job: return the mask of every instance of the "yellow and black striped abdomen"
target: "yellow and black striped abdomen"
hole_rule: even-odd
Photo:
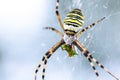
[[[71,11],[72,12],[67,13],[67,15],[65,19],[64,20],[64,29],[67,35],[68,34],[72,34],[72,35],[78,32],[79,28],[80,29],[84,22],[84,17],[80,9],[75,9]]]

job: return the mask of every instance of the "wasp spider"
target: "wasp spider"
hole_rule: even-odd
[[[104,17],[88,26],[82,29],[80,29],[84,22],[84,17],[80,9],[73,9],[72,11],[68,12],[65,19],[64,20],[64,24],[62,24],[62,23],[58,9],[59,4],[59,0],[57,0],[56,5],[56,14],[58,21],[60,25],[60,26],[64,32],[64,34],[59,31],[56,29],[52,27],[45,27],[45,29],[48,29],[53,31],[60,35],[62,38],[61,40],[54,45],[53,46],[53,47],[48,50],[43,57],[40,63],[37,67],[35,71],[35,80],[36,80],[37,75],[38,71],[38,70],[41,66],[43,64],[44,66],[42,74],[42,79],[44,80],[45,74],[46,65],[48,60],[59,47],[63,48],[62,49],[62,50],[66,50],[68,54],[69,57],[72,57],[77,54],[75,50],[75,46],[79,49],[86,58],[90,63],[91,67],[93,68],[94,72],[96,75],[98,79],[99,80],[100,80],[100,78],[98,72],[95,67],[94,64],[95,63],[104,70],[117,80],[119,80],[118,78],[113,75],[113,74],[109,72],[107,68],[106,68],[98,61],[93,57],[90,53],[78,40],[79,36],[84,32],[90,28],[94,26],[98,23],[105,19],[105,17]]]

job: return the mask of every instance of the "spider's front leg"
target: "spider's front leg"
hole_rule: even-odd
[[[44,61],[44,66],[42,75],[42,79],[44,80],[45,74],[44,76],[45,72],[47,61],[56,50],[63,44],[64,44],[64,40],[63,39],[61,40],[54,45],[53,46],[53,47],[48,50],[45,54],[40,62],[40,63],[37,67],[35,71],[35,80],[36,80],[38,71],[41,66],[43,63]]]
[[[59,8],[59,0],[57,0],[56,5],[56,14],[58,21],[60,25],[60,26],[64,32],[65,34],[64,28],[60,15],[58,8]]]
[[[94,66],[92,62],[94,62],[100,67],[113,77],[117,80],[120,80],[110,72],[109,72],[107,68],[106,68],[98,61],[94,58],[92,56],[89,51],[85,50],[87,49],[85,48],[80,44],[78,40],[76,40],[72,43],[76,46],[77,46],[77,47],[82,53],[89,61],[94,70],[94,73],[95,71],[97,78],[98,76],[98,80],[100,79],[99,76],[99,75]]]
[[[97,24],[105,19],[105,17],[102,18],[95,22],[90,25],[89,25],[81,30],[76,34],[77,39],[82,33],[91,28]]]

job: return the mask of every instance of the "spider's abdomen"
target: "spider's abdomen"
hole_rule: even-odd
[[[72,12],[67,13],[67,15],[65,19],[64,20],[64,29],[67,35],[68,34],[72,34],[72,35],[78,32],[82,25],[83,25],[84,21],[84,17],[80,9],[75,9],[71,11]]]

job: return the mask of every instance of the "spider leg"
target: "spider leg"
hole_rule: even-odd
[[[77,46],[78,50],[79,48],[80,50],[90,63],[91,67],[93,68],[94,72],[96,75],[98,79],[99,80],[101,80],[99,76],[99,74],[94,65],[94,64],[90,58],[90,56],[86,55],[86,52],[89,52],[84,48],[83,48],[81,44],[76,40],[72,43],[76,46]]]
[[[98,61],[94,58],[93,59],[92,54],[90,57],[92,60],[94,62],[100,67],[108,73],[117,80],[120,80],[115,76],[105,67]]]
[[[78,40],[76,40],[72,43],[78,47],[79,50],[80,48],[80,50],[86,58],[92,60],[94,62],[100,67],[113,77],[117,80],[120,80],[118,78],[113,75],[113,74],[109,72],[107,68],[106,68],[94,58],[92,56],[89,51],[85,50],[87,49],[85,48],[80,44]]]
[[[99,76],[98,72],[95,67],[94,64],[90,58],[86,58],[89,60],[90,64],[94,71],[94,72],[96,75],[98,79],[99,80],[101,80]]]
[[[44,27],[44,29],[46,29],[51,30],[55,32],[61,36],[64,36],[63,33],[62,33],[58,30],[52,27]]]
[[[47,57],[44,62],[44,66],[42,74],[42,80],[44,80],[45,76],[46,65],[47,63]]]
[[[37,67],[35,71],[35,80],[36,80],[38,71],[41,66],[43,63],[44,61],[44,66],[42,75],[42,79],[44,80],[44,75],[47,62],[47,61],[54,52],[63,44],[64,44],[64,40],[62,38],[62,40],[58,42],[54,45],[53,46],[53,47],[48,50],[45,54],[40,62],[40,63]]]
[[[59,5],[59,0],[57,0],[56,5],[56,15],[61,28],[62,28],[63,32],[64,31],[64,27],[62,23],[58,9]]]
[[[91,28],[97,24],[105,19],[105,17],[102,18],[95,22],[90,25],[89,25],[81,30],[76,34],[77,39],[82,33]]]

